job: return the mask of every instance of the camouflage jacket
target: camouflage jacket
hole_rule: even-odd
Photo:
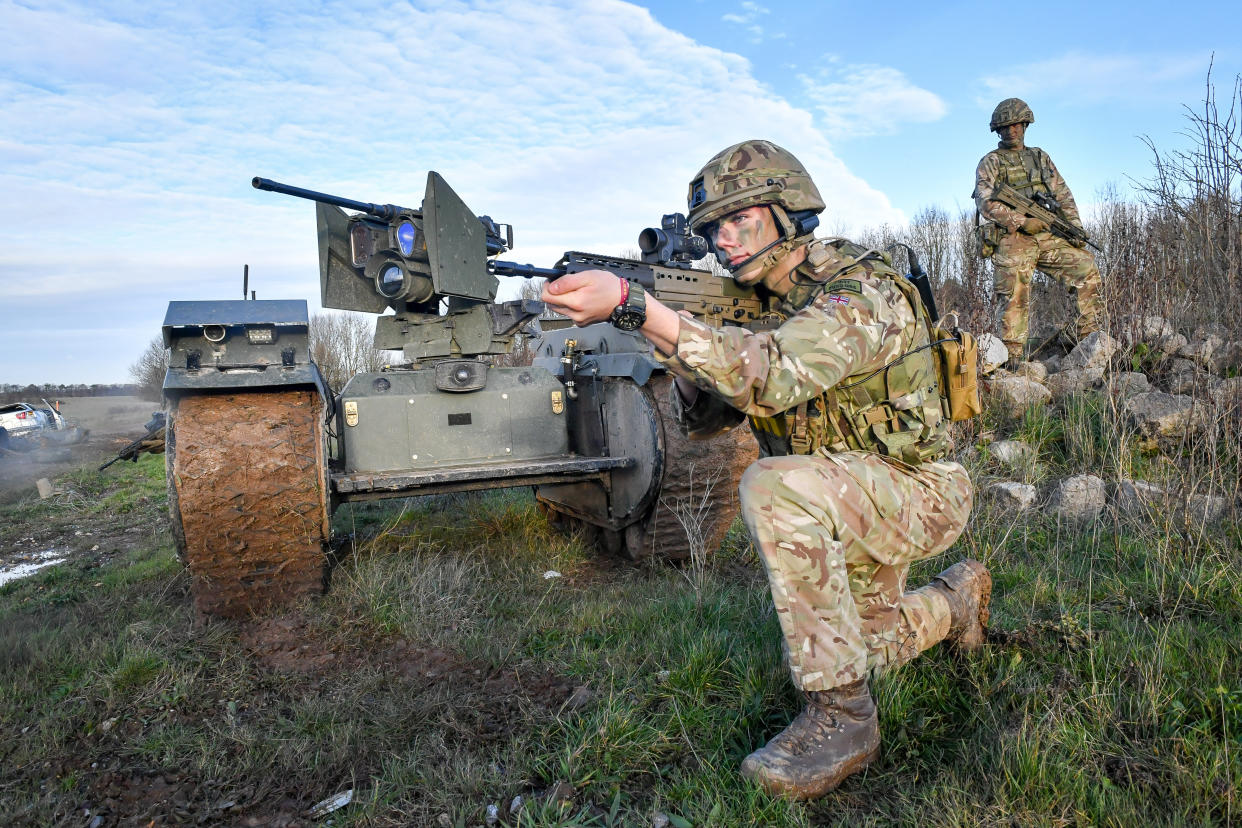
[[[715,329],[687,317],[681,320],[675,355],[656,355],[672,372],[692,382],[701,392],[691,406],[682,406],[679,392],[672,392],[682,427],[693,437],[708,437],[750,418],[764,455],[791,453],[789,434],[762,425],[847,384],[846,380],[880,370],[927,339],[926,327],[892,278],[896,275],[878,254],[857,260],[834,245],[816,242],[813,256],[796,270],[800,282],[776,309],[777,327],[760,331],[731,325]]]
[[[990,197],[997,182],[1006,182],[1028,198],[1036,191],[1048,192],[1060,204],[1067,219],[1078,226],[1082,226],[1077,206],[1067,184],[1046,152],[1037,147],[1026,147],[1021,150],[995,149],[984,156],[977,166],[975,187],[972,194],[979,212],[983,217],[1010,232],[1016,232],[1026,218],[1022,213]]]

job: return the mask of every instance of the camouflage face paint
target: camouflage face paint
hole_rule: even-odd
[[[769,209],[765,207],[752,207],[731,214],[714,227],[713,244],[729,265],[735,266],[750,258],[773,243],[779,240],[780,235]]]
[[[1016,123],[999,128],[997,131],[1000,137],[1000,147],[1006,149],[1021,149],[1023,145],[1024,134],[1026,129],[1026,124],[1022,123]]]

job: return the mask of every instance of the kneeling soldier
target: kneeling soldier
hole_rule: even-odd
[[[690,435],[709,436],[748,418],[764,455],[744,474],[740,491],[744,519],[766,568],[794,683],[806,696],[806,707],[785,730],[744,760],[741,773],[769,791],[803,799],[819,797],[874,760],[881,744],[876,710],[868,685],[869,673],[905,662],[942,639],[968,650],[982,646],[992,579],[981,563],[967,560],[954,565],[917,591],[904,590],[910,563],[941,553],[961,534],[972,506],[972,484],[962,466],[946,459],[949,441],[926,325],[914,289],[881,254],[843,240],[819,240],[811,234],[825,205],[807,172],[793,155],[769,142],[751,140],[726,149],[710,160],[689,185],[689,220],[738,283],[752,286],[777,309],[772,322],[761,329],[711,328],[676,312],[602,270],[568,275],[546,285],[543,299],[579,324],[611,319],[639,328],[677,378],[674,402]]]

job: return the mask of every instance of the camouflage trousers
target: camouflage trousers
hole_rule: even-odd
[[[1030,285],[1033,273],[1037,269],[1055,278],[1071,290],[1077,308],[1076,333],[1080,339],[1099,328],[1103,311],[1100,274],[1092,254],[1046,231],[1032,236],[1020,233],[1007,233],[1002,237],[992,258],[995,272],[995,293],[999,301],[1001,334],[1011,356],[1021,359],[1027,341],[1030,311]]]
[[[823,691],[847,684],[875,670],[903,663],[947,636],[951,611],[943,593],[929,586],[907,593],[904,588],[910,564],[946,550],[963,531],[972,505],[973,487],[961,464],[931,461],[915,468],[870,452],[853,451],[830,455],[764,457],[750,466],[742,478],[740,489],[743,517],[764,561],[795,684],[804,691]]]

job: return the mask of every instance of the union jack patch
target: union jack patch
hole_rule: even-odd
[[[833,294],[828,296],[828,300],[839,304],[848,304],[850,300],[849,297],[844,296],[840,295]]]

